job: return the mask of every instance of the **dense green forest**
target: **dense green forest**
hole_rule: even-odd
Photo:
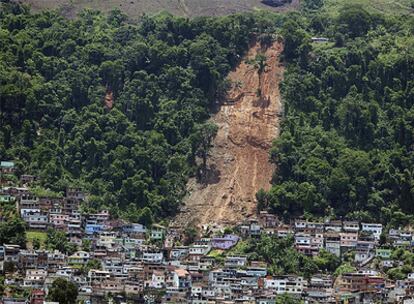
[[[300,215],[310,218],[331,216],[368,221],[378,220],[395,226],[406,224],[413,220],[414,202],[414,20],[412,16],[395,17],[375,14],[357,5],[343,7],[335,18],[324,14],[324,10],[308,11],[304,14],[292,14],[290,19],[283,26],[285,45],[284,55],[287,65],[284,82],[281,87],[285,110],[281,135],[275,142],[271,152],[271,160],[277,164],[273,188],[267,193],[261,190],[258,195],[260,209],[267,208],[287,218]],[[330,42],[322,43],[312,42],[311,37],[329,37]]]
[[[67,20],[52,10],[32,15],[27,6],[4,2],[0,14],[0,85],[1,107],[0,152],[1,160],[16,160],[19,174],[25,173],[39,176],[43,187],[58,192],[63,192],[67,185],[80,185],[91,194],[90,203],[92,207],[109,206],[115,214],[118,210],[128,210],[127,218],[144,222],[174,214],[184,193],[187,178],[196,171],[196,157],[205,156],[211,136],[205,133],[215,128],[204,124],[226,87],[225,76],[247,49],[252,38],[268,31],[275,26],[275,16],[266,13],[235,15],[219,18],[206,17],[189,19],[163,14],[152,17],[144,16],[137,22],[129,21],[120,11],[114,11],[107,16],[98,12],[87,10],[74,20]]]

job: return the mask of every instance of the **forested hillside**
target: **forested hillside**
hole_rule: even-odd
[[[259,191],[258,196],[261,208],[269,208],[274,212],[287,218],[304,214],[307,218],[327,216],[371,221],[377,220],[394,225],[406,224],[413,219],[414,203],[414,40],[414,21],[412,17],[395,17],[375,14],[361,6],[352,5],[343,7],[334,18],[319,11],[309,11],[304,15],[292,14],[290,20],[284,24],[285,60],[289,63],[282,86],[282,94],[284,98],[285,114],[281,136],[275,143],[270,156],[278,167],[274,177],[274,185],[270,192]],[[311,36],[330,38],[330,42],[311,42]]]
[[[59,192],[69,185],[79,185],[90,191],[90,207],[109,206],[115,214],[118,208],[127,210],[129,219],[148,223],[154,216],[159,218],[173,214],[185,192],[186,178],[196,170],[195,157],[206,154],[205,121],[209,116],[210,110],[225,91],[226,86],[225,77],[245,51],[254,33],[264,32],[271,22],[265,15],[236,15],[220,18],[198,18],[190,20],[163,14],[152,18],[144,17],[136,24],[127,22],[123,14],[116,10],[107,16],[97,12],[85,11],[76,20],[68,20],[51,11],[32,15],[25,6],[9,4],[3,6],[0,15],[0,81],[1,111],[0,158],[16,160],[19,171],[39,176],[43,187]]]
[[[414,37],[413,16],[384,15],[357,5],[345,5],[335,14],[323,7],[323,0],[302,1],[302,11],[281,15],[261,13],[235,15],[216,18],[204,17],[189,19],[162,14],[154,17],[144,16],[138,23],[132,23],[118,10],[107,15],[86,10],[77,19],[68,20],[53,12],[31,14],[27,7],[14,4],[4,4],[0,13],[0,85],[1,107],[0,158],[16,160],[20,172],[37,174],[45,187],[60,193],[68,185],[79,184],[91,193],[90,207],[109,206],[114,214],[124,209],[130,219],[146,222],[174,214],[185,192],[186,180],[197,171],[196,157],[207,157],[212,128],[206,122],[213,108],[229,87],[224,77],[238,62],[254,36],[267,43],[279,29],[284,41],[283,59],[287,67],[283,84],[284,114],[281,137],[275,141],[271,154],[272,161],[277,165],[272,188],[269,192],[260,191],[257,195],[260,209],[268,209],[287,218],[305,214],[309,218],[327,216],[366,220],[379,220],[397,225],[410,222],[414,208]],[[327,37],[329,42],[312,42],[311,37]]]

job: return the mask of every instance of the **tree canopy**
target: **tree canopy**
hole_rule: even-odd
[[[302,15],[292,14],[291,19],[282,26],[285,37],[284,57],[287,62],[287,70],[281,88],[285,110],[280,137],[275,141],[271,153],[271,159],[277,166],[273,188],[265,194],[262,190],[259,195],[261,209],[267,208],[287,218],[304,215],[308,217],[340,217],[369,221],[381,221],[396,226],[406,224],[412,217],[414,202],[413,156],[414,138],[413,120],[414,62],[413,18],[408,16],[396,18],[372,13],[359,6],[345,5],[336,17],[325,14],[323,10]],[[311,42],[312,37],[328,37],[329,42]]]
[[[57,278],[52,284],[51,288],[49,290],[47,298],[52,301],[57,302],[61,304],[72,304],[76,303],[76,301],[78,294],[78,288],[75,283],[74,283],[63,278]]]

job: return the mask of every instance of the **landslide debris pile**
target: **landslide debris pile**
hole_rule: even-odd
[[[217,114],[211,120],[219,127],[208,162],[208,180],[204,183],[199,183],[195,178],[190,180],[188,184],[189,193],[179,214],[172,225],[187,227],[190,223],[199,227],[210,224],[227,225],[236,223],[254,214],[255,210],[255,194],[261,188],[268,190],[274,169],[273,165],[269,161],[268,153],[274,138],[278,135],[279,115],[281,108],[279,86],[283,73],[283,67],[279,61],[279,56],[282,51],[282,45],[276,42],[264,50],[258,42],[252,45],[247,54],[234,71],[230,73],[228,77],[232,84],[226,100],[222,104]],[[259,54],[263,54],[265,58],[265,68],[259,74],[257,64],[253,63]]]

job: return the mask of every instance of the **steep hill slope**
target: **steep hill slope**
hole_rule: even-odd
[[[146,23],[135,24],[115,17],[109,18],[99,13],[86,13],[73,20],[66,19],[55,13],[32,14],[21,6],[3,3],[0,8],[0,30],[1,34],[0,55],[0,160],[14,160],[19,173],[36,175],[43,188],[62,193],[69,186],[81,187],[91,194],[90,206],[97,209],[103,206],[111,206],[115,215],[148,225],[154,220],[159,220],[174,215],[186,191],[187,175],[195,169],[194,159],[202,142],[199,131],[210,116],[210,110],[217,92],[241,54],[248,50],[250,38],[258,32],[254,16],[246,15],[206,18],[194,22],[186,18],[159,16],[146,18]]]
[[[279,8],[275,8],[262,4],[260,0],[228,0],[224,1],[220,0],[158,0],[151,1],[145,0],[22,0],[18,2],[30,4],[35,11],[51,8],[61,10],[64,15],[70,17],[74,17],[78,12],[84,8],[90,8],[102,11],[108,11],[118,8],[130,17],[135,18],[140,16],[144,13],[150,14],[157,13],[161,11],[167,11],[173,14],[190,17],[199,16],[215,16],[250,11],[256,9],[267,9],[277,11],[289,10],[298,6],[300,0],[293,0],[291,4]]]
[[[276,42],[269,48],[263,51],[257,42],[250,49],[246,56],[234,71],[230,73],[229,78],[233,84],[226,102],[212,119],[220,128],[215,139],[208,164],[210,168],[208,184],[201,184],[192,179],[188,184],[189,195],[181,212],[176,219],[175,224],[183,227],[191,223],[200,226],[207,224],[233,224],[253,214],[255,210],[255,194],[260,188],[269,189],[271,178],[274,168],[270,162],[268,154],[272,141],[278,135],[278,116],[281,111],[279,88],[279,83],[283,74],[283,68],[279,62],[279,56],[282,50],[282,45]],[[250,62],[262,51],[266,57],[266,67],[259,80],[258,68]],[[260,88],[261,98],[257,93]]]

